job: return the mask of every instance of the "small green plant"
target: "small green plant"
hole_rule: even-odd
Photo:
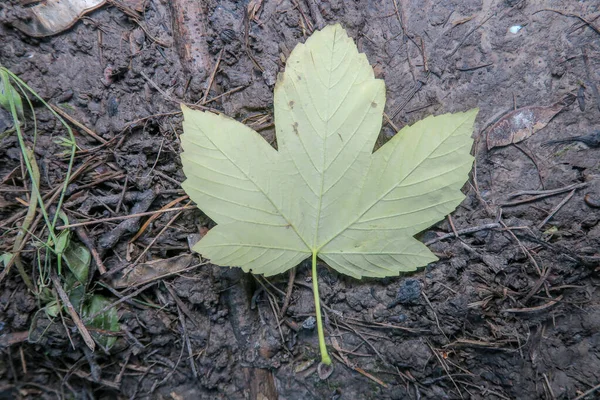
[[[59,233],[55,228],[60,219],[65,224],[69,223],[67,217],[61,209],[68,184],[71,178],[71,173],[77,148],[74,135],[69,125],[28,85],[8,69],[0,65],[0,106],[8,111],[12,117],[13,127],[4,133],[0,133],[0,141],[9,134],[16,133],[23,156],[24,163],[31,182],[31,190],[27,212],[15,236],[12,252],[0,255],[3,268],[0,274],[0,281],[6,277],[13,263],[27,287],[43,303],[46,314],[52,318],[58,316],[60,309],[56,295],[49,290],[51,274],[56,273],[62,277],[64,289],[71,303],[79,314],[89,319],[90,326],[105,330],[119,330],[118,317],[115,308],[96,315],[110,301],[88,290],[88,279],[91,256],[87,248],[72,239],[70,230],[64,230]],[[56,212],[52,218],[47,211],[49,204],[45,203],[40,191],[40,175],[33,149],[37,141],[38,134],[35,110],[28,96],[35,98],[57,118],[68,133],[68,137],[59,138],[59,143],[67,149],[68,165],[65,178],[56,205]],[[34,238],[38,253],[38,260],[43,258],[46,264],[39,267],[37,282],[32,281],[21,259],[20,254],[28,234]],[[33,118],[33,143],[27,143],[24,133],[25,117],[22,98],[26,100]],[[45,222],[46,240],[36,237],[30,231],[39,208]],[[115,338],[96,334],[95,340],[107,349],[114,344]],[[56,271],[51,270],[53,266],[52,261],[56,261]],[[68,266],[67,270],[63,271],[63,262]],[[40,256],[39,252],[46,252],[45,257]]]
[[[332,363],[325,346],[317,278],[317,257],[339,272],[356,278],[398,275],[402,271],[412,271],[438,259],[414,235],[441,219],[465,198],[460,189],[467,179],[473,160],[470,154],[472,126],[478,110],[427,118],[403,129],[373,154],[373,148],[381,127],[385,100],[384,81],[376,79],[365,55],[359,53],[353,41],[339,25],[326,27],[295,47],[287,61],[285,72],[278,77],[274,95],[275,119],[278,151],[274,149],[256,132],[236,121],[222,115],[191,110],[183,106],[182,164],[187,178],[182,187],[202,210],[218,224],[193,248],[213,263],[222,266],[240,266],[244,271],[269,276],[284,272],[308,257],[312,259],[313,288],[322,363]]]

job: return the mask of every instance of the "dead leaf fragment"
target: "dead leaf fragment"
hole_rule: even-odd
[[[495,147],[505,146],[514,143],[518,143],[528,138],[543,128],[561,111],[566,107],[574,102],[576,96],[569,94],[560,101],[550,106],[545,107],[541,106],[534,106],[524,107],[510,112],[504,116],[489,128],[487,132],[487,148],[490,150]]]
[[[254,20],[262,4],[263,0],[251,0],[248,4],[247,9],[248,13],[248,17],[250,21]]]
[[[13,26],[30,36],[37,37],[43,37],[53,35],[61,32],[73,26],[79,19],[83,15],[104,5],[107,0],[48,0],[29,8],[25,9],[30,15],[29,21],[17,21],[13,22]]]
[[[452,26],[454,27],[465,23],[470,21],[471,20],[476,16],[474,15],[472,15],[452,22]]]
[[[122,288],[136,286],[146,283],[158,278],[185,270],[192,262],[193,256],[188,254],[178,256],[167,259],[160,259],[137,265],[130,273],[118,278],[113,281],[113,286],[116,288]]]

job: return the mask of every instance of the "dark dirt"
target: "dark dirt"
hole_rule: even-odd
[[[222,57],[207,99],[241,88],[206,104],[254,127],[269,141],[274,141],[272,90],[287,54],[309,34],[310,26],[341,22],[387,86],[387,113],[399,128],[432,114],[481,108],[476,125],[476,169],[465,189],[467,198],[450,219],[457,230],[496,223],[495,227],[436,241],[437,236],[453,232],[448,219],[421,235],[441,260],[408,277],[357,281],[320,266],[319,277],[327,334],[336,340],[329,349],[339,357],[330,378],[321,381],[317,372],[318,348],[316,331],[301,326],[314,312],[308,265],[298,265],[290,304],[282,323],[273,310],[283,304],[288,274],[266,281],[236,271],[203,264],[159,280],[118,306],[121,328],[116,345],[108,352],[89,352],[68,317],[51,322],[40,308],[45,305],[28,291],[15,270],[0,285],[0,398],[323,399],[553,399],[596,398],[600,375],[599,209],[591,207],[600,197],[600,149],[574,144],[542,146],[547,141],[591,133],[600,123],[600,100],[596,88],[600,83],[600,10],[598,2],[526,1],[436,1],[264,0],[253,21],[247,21],[247,2],[208,0],[197,17],[211,68],[193,70],[199,63],[182,62],[173,38],[172,2],[149,0],[142,18],[147,32],[115,6],[106,6],[88,15],[69,30],[50,38],[33,39],[9,27],[21,15],[16,5],[0,4],[0,61],[52,104],[65,104],[69,114],[109,143],[105,146],[77,128],[78,155],[74,167],[82,171],[70,185],[64,209],[72,222],[126,215],[134,211],[157,210],[183,195],[178,135],[182,132],[177,101],[201,102],[219,53]],[[185,210],[161,233],[176,212],[160,215],[137,241],[127,243],[147,216],[131,222],[110,221],[84,226],[108,271],[127,270],[150,244],[140,262],[184,255],[210,223],[199,210]],[[546,127],[518,145],[486,150],[484,130],[504,113],[523,106],[550,106],[571,92],[580,99],[557,115]],[[17,138],[11,134],[0,145],[0,252],[10,251],[25,208],[16,198],[27,199]],[[63,183],[66,168],[64,149],[55,141],[66,134],[54,118],[35,101],[39,133],[35,149],[41,172],[42,195]],[[544,226],[537,226],[571,191],[514,206],[503,205],[513,191],[561,188],[586,181]],[[96,273],[89,288],[114,300],[140,287],[109,292],[111,278]],[[35,279],[39,262],[33,239],[23,252],[24,263]],[[395,133],[387,122],[381,134],[382,141]],[[10,123],[0,110],[0,128]],[[594,29],[569,13],[583,17]],[[566,15],[540,10],[552,8]],[[514,34],[510,26],[523,26]]]

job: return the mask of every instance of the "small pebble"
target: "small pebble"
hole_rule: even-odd
[[[316,322],[316,321],[315,317],[310,316],[305,320],[303,321],[302,326],[303,329],[311,330],[315,328]]]
[[[509,32],[513,34],[517,34],[523,27],[519,25],[514,25],[516,26],[512,26],[509,28]]]

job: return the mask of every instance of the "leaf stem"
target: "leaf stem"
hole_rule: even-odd
[[[331,359],[328,354],[325,342],[324,333],[321,314],[320,299],[319,295],[317,273],[317,251],[312,251],[312,274],[313,290],[316,314],[319,344],[321,355],[321,360],[323,364],[330,365],[331,363]]]

